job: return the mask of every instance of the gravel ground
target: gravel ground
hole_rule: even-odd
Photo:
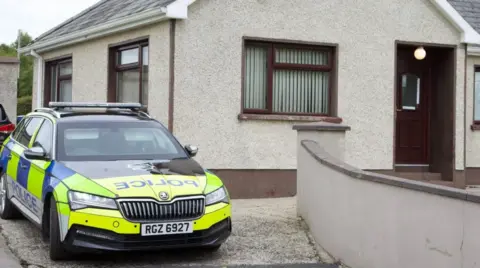
[[[331,262],[326,253],[316,248],[303,222],[296,217],[295,198],[275,198],[277,199],[233,200],[233,233],[227,241],[218,252],[210,254],[193,250],[166,251],[153,253],[133,253],[90,255],[80,255],[75,261],[61,262],[51,262],[48,256],[48,245],[41,241],[40,233],[31,223],[24,219],[12,221],[0,221],[3,236],[9,249],[20,260],[22,267],[37,268],[74,268],[78,267],[87,268],[113,267],[120,268],[138,268],[143,267],[147,268],[170,266],[194,266],[261,265],[290,264],[294,267],[301,267],[292,264],[303,264],[307,267],[338,267],[321,264],[323,262]],[[1,267],[9,267],[2,264],[2,257],[11,259],[0,254],[0,261]],[[0,240],[0,250],[2,245]]]

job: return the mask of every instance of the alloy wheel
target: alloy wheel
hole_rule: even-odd
[[[5,174],[4,174],[0,176],[0,213],[4,213],[3,212],[5,208],[6,198],[6,181]]]

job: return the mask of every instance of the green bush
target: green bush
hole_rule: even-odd
[[[18,98],[17,107],[17,115],[25,115],[31,112],[32,108],[32,96],[25,96]]]

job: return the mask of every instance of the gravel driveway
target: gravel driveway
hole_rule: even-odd
[[[328,261],[327,255],[315,249],[303,223],[296,217],[295,198],[275,198],[277,199],[233,200],[233,232],[231,236],[218,252],[211,254],[207,254],[192,250],[185,250],[151,253],[133,253],[93,255],[84,255],[77,257],[79,260],[67,262],[51,262],[48,256],[48,245],[42,242],[39,231],[27,220],[6,221],[0,220],[3,236],[9,248],[21,261],[23,266],[58,268],[78,267],[87,268],[112,267],[121,268],[160,267],[173,264],[183,266],[270,264],[279,264],[310,263],[309,267],[337,267],[320,264],[322,260]]]

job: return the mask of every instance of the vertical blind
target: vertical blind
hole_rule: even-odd
[[[474,83],[475,83],[474,94],[474,120],[476,121],[480,121],[480,70],[475,70]]]
[[[267,59],[268,49],[265,47],[246,47],[246,58],[244,74],[245,74],[244,87],[244,109],[266,109],[267,95]]]
[[[272,103],[272,112],[277,113],[291,113],[324,114],[328,114],[329,86],[329,72],[313,70],[302,70],[300,65],[319,66],[323,66],[328,65],[328,52],[320,50],[313,50],[282,48],[275,48],[275,63],[286,64],[294,64],[301,68],[289,69],[285,67],[278,69],[273,68],[272,96],[268,96],[268,47],[248,46],[246,48],[244,91],[244,109],[261,109],[265,110],[267,107],[267,99],[271,97]]]

